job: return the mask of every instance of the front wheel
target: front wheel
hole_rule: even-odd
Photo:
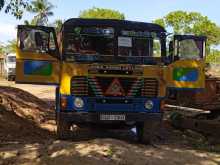
[[[69,139],[71,134],[71,129],[70,131],[71,125],[71,123],[64,121],[63,121],[59,119],[57,119],[57,135],[59,139],[64,140]]]
[[[154,121],[152,120],[148,120],[146,121],[137,123],[136,126],[137,137],[139,142],[141,143],[148,144],[152,143],[152,142],[156,137],[157,134],[160,130],[161,125],[161,121],[159,120]]]

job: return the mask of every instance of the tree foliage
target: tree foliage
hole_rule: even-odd
[[[59,33],[61,29],[63,24],[63,20],[59,19],[58,19],[56,20],[55,20],[52,26],[56,27],[55,28],[56,33]]]
[[[173,33],[178,34],[188,34],[203,35],[207,36],[208,40],[207,42],[208,48],[209,46],[218,45],[220,42],[220,27],[213,22],[206,16],[202,16],[199,12],[195,12],[175,11],[168,14],[162,18],[155,20],[154,22],[168,29],[172,29]]]
[[[15,53],[16,51],[17,43],[15,38],[14,40],[12,40],[8,41],[8,42],[4,48],[4,52],[9,53]]]
[[[31,21],[25,20],[24,23],[24,25],[34,25],[33,21]]]
[[[99,8],[93,7],[93,8],[86,10],[85,10],[81,12],[80,13],[79,17],[82,18],[90,18],[105,19],[113,19],[124,20],[125,18],[124,14],[119,12],[119,11],[108,9]]]
[[[207,55],[206,59],[206,63],[213,63],[220,64],[220,50],[212,49],[214,50],[210,50],[212,51],[208,54],[210,55]]]
[[[52,10],[54,7],[54,5],[47,0],[35,0],[31,1],[31,4],[27,7],[27,11],[32,13],[35,14],[34,18],[31,22],[31,24],[40,25],[48,25],[48,17],[52,16],[55,14],[52,11]]]
[[[0,10],[4,10],[6,12],[4,13],[9,13],[16,17],[17,19],[21,19],[24,11],[27,6],[28,6],[29,2],[29,0],[0,0]]]
[[[4,55],[5,54],[5,50],[3,45],[1,43],[0,46],[0,55]]]

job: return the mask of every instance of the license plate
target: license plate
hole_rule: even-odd
[[[101,114],[100,116],[100,120],[105,121],[125,121],[126,118],[125,115],[111,115]]]

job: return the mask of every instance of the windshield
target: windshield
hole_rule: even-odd
[[[124,30],[118,31],[111,27],[76,27],[71,31],[66,32],[64,36],[64,59],[68,61],[93,62],[108,62],[127,63],[131,63],[146,64],[156,58],[161,59],[161,42],[160,33],[157,33],[145,31]]]
[[[204,42],[200,40],[189,39],[185,39],[178,42],[178,54],[180,59],[198,59],[203,57],[203,50],[204,44],[203,44]]]
[[[153,32],[143,31],[123,30],[122,30],[120,34],[120,36],[118,36],[118,56],[124,58],[124,60],[131,61],[135,63],[141,63],[145,64],[151,62],[156,62],[155,60],[156,58],[160,59],[161,55],[161,39],[157,36],[158,34]]]
[[[10,63],[15,63],[16,61],[16,57],[14,56],[8,56],[7,58],[7,62]]]

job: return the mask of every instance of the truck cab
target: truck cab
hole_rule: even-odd
[[[15,80],[15,76],[16,62],[16,54],[14,53],[9,53],[11,54],[7,54],[4,59],[4,65],[3,63],[4,71],[4,76],[6,79],[7,80]]]
[[[181,59],[168,63],[169,59],[166,54],[166,33],[165,29],[157,24],[122,20],[90,19],[85,19],[73,18],[64,22],[62,29],[58,36],[58,43],[54,28],[39,26],[26,26],[22,25],[18,26],[18,40],[16,78],[17,83],[43,84],[56,85],[56,108],[57,134],[60,139],[67,139],[74,129],[72,125],[78,125],[91,124],[127,126],[136,127],[138,140],[145,143],[150,142],[160,126],[163,114],[163,101],[166,96],[166,87],[188,88],[192,89],[197,88],[203,88],[203,71],[199,61],[190,60],[181,63]],[[192,81],[187,79],[176,79],[172,76],[176,70],[185,68],[185,66],[195,70],[198,74],[196,78]],[[182,75],[189,79],[191,75],[184,75]]]

